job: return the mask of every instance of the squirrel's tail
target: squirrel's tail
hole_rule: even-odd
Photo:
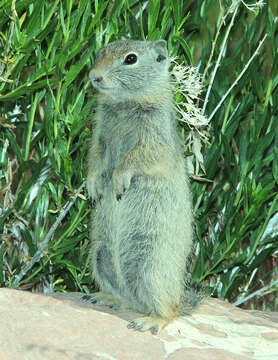
[[[192,313],[197,306],[201,303],[204,298],[208,296],[208,294],[204,286],[196,282],[192,282],[191,280],[187,282],[185,294],[184,293],[184,298],[182,310],[182,315],[187,315]]]

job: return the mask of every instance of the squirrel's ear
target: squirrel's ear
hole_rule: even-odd
[[[160,62],[166,59],[168,55],[167,46],[167,42],[164,40],[156,40],[158,41],[154,41],[153,44],[155,49],[158,54],[157,61]]]

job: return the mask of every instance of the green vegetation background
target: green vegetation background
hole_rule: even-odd
[[[88,74],[97,50],[110,41],[124,38],[153,40],[163,38],[167,40],[171,56],[178,56],[178,61],[197,66],[201,74],[210,63],[204,82],[203,100],[233,13],[228,14],[218,36],[211,62],[209,58],[218,26],[232,1],[196,0],[164,0],[66,1],[4,0],[0,3],[0,171],[1,190],[0,195],[0,285],[36,291],[92,291],[89,267],[89,227],[91,207],[85,190],[80,191],[64,219],[58,217],[86,178],[86,154],[93,129],[91,123],[95,101],[94,92],[88,80]],[[203,146],[205,177],[213,182],[191,179],[194,202],[196,242],[192,265],[194,280],[204,280],[210,287],[213,295],[232,302],[257,290],[277,279],[278,230],[276,217],[272,231],[267,224],[278,211],[277,194],[278,186],[278,35],[277,28],[278,2],[274,0],[267,2],[258,12],[249,11],[240,0],[234,25],[228,37],[218,71],[212,86],[206,111],[208,117],[255,52],[265,34],[268,34],[259,52],[210,122],[208,143]],[[250,301],[244,306],[265,309],[277,309],[277,286],[272,286],[265,295]],[[185,123],[179,123],[186,137],[189,129]],[[58,218],[58,226],[53,234],[48,232]],[[51,240],[44,250],[42,246],[46,237]],[[24,277],[15,277],[23,270]]]

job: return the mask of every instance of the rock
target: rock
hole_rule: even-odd
[[[117,312],[110,309],[79,301],[82,295],[78,293],[64,294],[59,293],[49,296],[22,291],[1,288],[0,293],[0,359],[7,360],[53,360],[73,359],[84,360],[150,360],[154,359],[185,360],[219,360],[278,359],[278,314],[255,311],[244,311],[228,303],[212,298],[206,299],[192,316],[184,317],[175,321],[155,337],[149,332],[143,333],[127,329],[128,320],[135,318],[141,315],[129,311],[123,312]]]

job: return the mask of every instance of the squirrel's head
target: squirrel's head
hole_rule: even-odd
[[[168,73],[169,62],[167,48],[167,44],[165,40],[147,41],[120,40],[112,43],[100,49],[96,57],[94,65],[89,75],[93,86],[101,92],[119,101],[144,97],[151,97],[160,93],[166,88],[169,82],[169,71]]]

